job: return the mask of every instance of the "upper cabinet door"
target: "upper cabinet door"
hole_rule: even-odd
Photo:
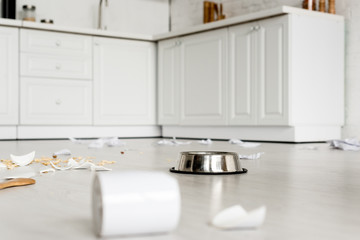
[[[228,106],[229,122],[230,125],[253,125],[257,123],[256,98],[256,76],[257,72],[256,65],[256,55],[257,51],[256,47],[257,27],[256,23],[252,23],[248,24],[244,24],[229,28],[229,84],[228,88],[229,102]]]
[[[0,27],[0,124],[9,125],[14,125],[18,124],[18,68],[18,28]]]
[[[213,31],[197,34],[182,38],[180,44],[180,68],[181,110],[181,124],[188,125],[222,125],[226,124],[226,62],[227,28]]]
[[[179,123],[179,99],[180,95],[179,72],[179,39],[172,39],[170,40],[166,40],[159,42],[158,47],[158,114],[158,124],[165,125],[171,125]]]
[[[285,16],[261,21],[259,23],[257,43],[258,47],[258,71],[257,71],[259,103],[258,124],[263,125],[287,125],[289,122],[288,99],[288,46],[288,16]]]
[[[155,107],[155,44],[148,42],[134,41],[118,39],[98,38],[94,38],[94,123],[97,125],[117,125],[122,124],[137,125],[149,125],[156,124]]]

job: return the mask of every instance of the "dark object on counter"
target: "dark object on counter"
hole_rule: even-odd
[[[302,5],[303,9],[309,9],[310,11],[309,6],[309,1],[307,0],[303,0],[303,1]],[[316,11],[316,0],[313,0],[312,3],[312,10]]]
[[[35,13],[36,7],[32,5],[23,5],[23,20],[26,21],[31,21],[35,22],[36,20]]]
[[[214,2],[208,1],[204,1],[203,4],[204,9],[203,10],[203,23],[207,23],[223,19],[225,19],[225,15],[223,13],[223,7],[222,3],[219,4]]]
[[[48,24],[52,24],[55,22],[51,19],[41,19],[41,21],[39,22]]]
[[[335,6],[335,0],[329,0],[328,7],[328,12],[332,14],[335,14],[336,13]]]
[[[326,0],[319,0],[319,12],[326,12]]]
[[[2,6],[1,4],[2,14],[2,18],[15,19],[16,19],[16,0],[2,0]]]

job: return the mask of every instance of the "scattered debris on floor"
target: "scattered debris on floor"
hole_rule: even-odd
[[[209,139],[203,140],[205,139],[198,141],[198,143],[205,145],[211,145],[213,143],[211,139]]]
[[[234,206],[227,208],[223,210],[219,213],[212,219],[211,224],[216,227],[223,229],[254,229],[260,227],[263,223],[265,219],[266,213],[266,207],[262,206],[254,210],[247,212],[242,206],[238,205],[234,205]]]
[[[95,140],[83,140],[70,137],[69,140],[74,143],[81,144],[87,144],[88,146],[88,148],[92,148],[99,149],[104,147],[105,145],[109,147],[114,147],[125,146],[126,144],[126,142],[121,141],[116,137],[109,137],[99,138]]]
[[[260,158],[264,153],[265,152],[260,152],[258,153],[253,154],[249,155],[243,155],[239,154],[239,159],[251,160],[255,160]]]
[[[71,155],[71,151],[68,149],[62,149],[53,153],[53,158],[57,158],[57,156],[62,155]]]
[[[35,151],[34,151],[30,153],[25,155],[20,156],[16,156],[12,154],[10,154],[10,157],[13,163],[19,166],[25,166],[29,164],[34,160],[35,156]]]
[[[261,145],[260,143],[250,142],[245,142],[239,139],[230,139],[229,142],[231,144],[235,144],[242,147],[247,148],[252,148],[257,147]]]
[[[346,151],[359,151],[360,149],[360,143],[358,139],[354,138],[347,138],[349,139],[339,140],[333,140],[329,141],[330,145],[331,148],[338,149]]]
[[[175,138],[177,137],[173,137],[171,140],[165,139],[161,140],[156,143],[159,145],[167,145],[171,146],[182,145],[187,145],[191,144],[191,141],[179,141]]]

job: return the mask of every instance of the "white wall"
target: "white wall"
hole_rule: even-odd
[[[360,0],[336,0],[336,8],[337,14],[345,16],[346,22],[346,39],[345,88],[345,125],[343,129],[343,137],[355,137],[360,138]],[[203,0],[171,0],[172,30],[178,30],[185,27],[202,24],[203,18]],[[230,17],[248,13],[282,5],[301,7],[302,0],[222,0],[225,16]],[[316,38],[313,43],[316,44]],[[331,107],[331,102],[328,106]]]
[[[108,0],[109,4],[107,17],[108,29],[125,32],[149,34],[162,33],[168,31],[168,25],[169,11],[168,0]],[[57,25],[91,28],[97,28],[98,16],[98,8],[100,0],[17,0],[17,18],[22,19],[22,6],[26,4],[35,5],[36,9],[37,21],[45,18],[54,20]]]

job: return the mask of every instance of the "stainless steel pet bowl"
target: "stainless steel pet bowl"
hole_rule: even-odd
[[[237,153],[233,152],[204,151],[192,151],[188,152],[181,152],[180,157],[175,167],[170,169],[171,172],[179,173],[198,174],[235,174],[246,173],[247,169],[241,167],[240,161]]]

